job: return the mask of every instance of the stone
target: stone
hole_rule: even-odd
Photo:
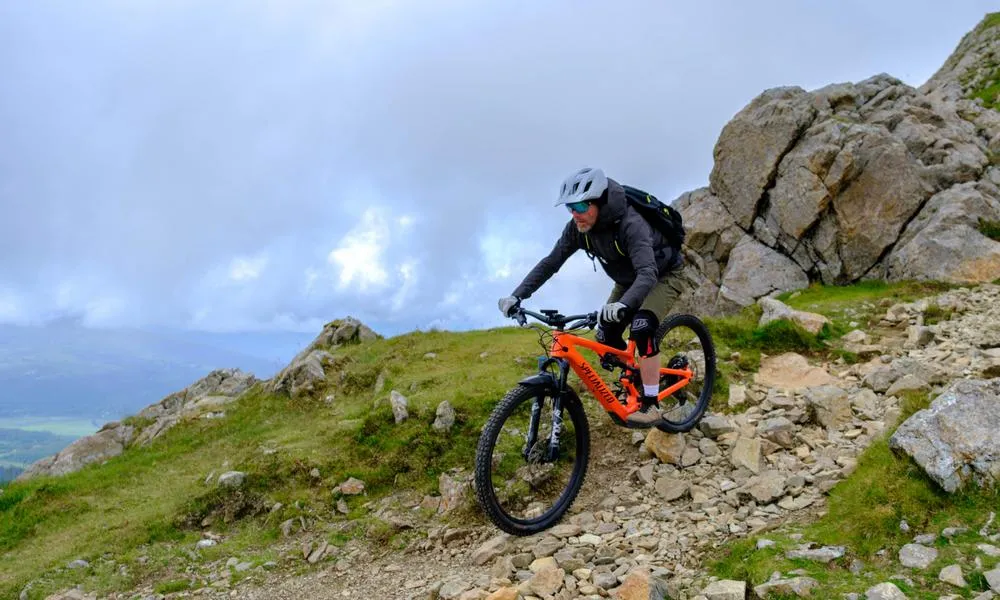
[[[851,406],[847,393],[841,388],[829,385],[808,388],[805,392],[806,400],[812,420],[821,426],[832,429],[836,429],[850,422],[853,417]]]
[[[352,477],[342,483],[337,487],[341,494],[348,495],[359,495],[363,493],[365,488],[365,483],[357,478]]]
[[[491,593],[487,598],[487,600],[517,600],[518,596],[518,590],[514,587],[503,587]]]
[[[735,431],[735,428],[727,418],[721,415],[708,414],[699,423],[699,428],[704,435],[710,438],[716,438],[730,432]]]
[[[983,573],[984,578],[986,579],[989,586],[992,591],[1000,593],[1000,568],[997,568]]]
[[[759,298],[757,303],[763,310],[757,326],[762,327],[776,320],[788,320],[798,325],[813,335],[819,334],[823,327],[831,322],[823,315],[793,309],[776,299],[768,297]]]
[[[746,387],[742,385],[730,384],[729,391],[728,406],[733,408],[735,407],[742,406],[746,401]]]
[[[441,499],[438,508],[439,514],[447,513],[455,509],[464,504],[468,497],[468,493],[471,488],[471,476],[459,471],[453,471],[448,473],[441,473],[439,476],[439,493]]]
[[[904,566],[917,569],[925,569],[937,558],[938,554],[936,549],[917,544],[905,544],[900,550],[899,555],[900,563]]]
[[[894,382],[884,393],[888,396],[893,396],[908,391],[925,391],[929,389],[929,384],[917,375],[911,374],[905,374]]]
[[[770,174],[775,172],[781,160],[812,122],[816,113],[811,96],[797,86],[766,90],[735,115],[723,129],[715,148],[715,162],[710,177],[710,188],[733,217],[736,224],[744,229],[749,228],[761,197],[770,184]]]
[[[246,479],[246,473],[238,471],[229,471],[220,475],[217,481],[220,486],[230,488],[238,488],[242,487]]]
[[[655,428],[650,430],[646,438],[645,445],[662,463],[680,466],[682,462],[683,453],[686,448],[684,434],[670,434],[662,432]]]
[[[745,486],[746,493],[753,497],[759,505],[768,504],[780,498],[784,494],[786,477],[780,471],[774,470],[763,471],[760,475],[752,476]]]
[[[734,467],[745,467],[755,474],[759,473],[761,468],[761,447],[760,440],[756,438],[750,438],[740,437],[736,442],[733,448],[730,460]]]
[[[690,483],[686,481],[665,477],[660,477],[655,484],[655,489],[667,502],[671,502],[680,498],[688,494],[690,489]]]
[[[869,338],[868,334],[861,330],[855,329],[840,337],[845,342],[855,344],[866,344],[869,342]]]
[[[995,402],[1000,395],[1000,379],[982,380],[968,380],[960,379],[949,384],[927,409],[918,411],[899,426],[889,441],[891,449],[910,455],[936,483],[949,492],[954,492],[969,482],[975,482],[980,485],[995,485],[1000,471],[1000,439],[994,433],[1000,429],[1000,403]]]
[[[546,556],[534,560],[529,566],[529,571],[536,574],[544,570],[557,568],[559,565],[556,559],[551,556]]]
[[[780,355],[762,359],[760,369],[754,376],[754,382],[760,386],[790,391],[797,391],[812,387],[835,384],[837,380],[822,368],[810,366],[805,357],[795,353],[785,353]]]
[[[783,597],[788,597],[793,596],[803,598],[807,598],[812,596],[812,589],[819,587],[819,582],[813,578],[807,577],[794,577],[796,578],[772,580],[754,587],[754,593],[760,598],[765,599],[769,597],[773,594]]]
[[[866,600],[907,600],[905,595],[895,584],[888,582],[884,582],[870,588],[865,593]]]
[[[408,399],[396,390],[392,390],[390,394],[390,404],[394,417],[395,423],[399,424],[408,418]]]
[[[885,262],[892,277],[906,278],[918,273],[920,277],[960,283],[976,283],[995,280],[1000,271],[1000,245],[982,235],[978,228],[978,218],[993,214],[992,220],[1000,220],[996,199],[985,195],[969,183],[947,189],[933,196],[906,230]]]
[[[758,427],[759,434],[762,438],[773,442],[784,448],[789,449],[794,447],[796,443],[795,432],[795,424],[783,416],[764,420]]]
[[[505,551],[508,544],[509,536],[505,534],[501,534],[493,537],[478,547],[472,554],[472,562],[476,565],[484,565]]]
[[[652,576],[648,571],[642,569],[630,572],[624,579],[621,586],[617,590],[614,596],[617,600],[664,600],[668,598],[666,583]]]
[[[817,549],[807,548],[801,548],[786,552],[786,557],[790,559],[801,559],[819,562],[828,563],[844,556],[845,552],[845,548],[841,546],[825,546]]]
[[[445,401],[440,402],[436,410],[436,418],[432,425],[433,429],[440,431],[447,431],[454,425],[456,416],[454,409],[446,399]]]
[[[708,600],[745,600],[747,584],[745,581],[727,580],[720,580],[711,583],[702,591],[702,595]]]
[[[943,568],[940,572],[938,577],[940,581],[950,584],[954,586],[963,588],[967,586],[967,585],[962,572],[961,566],[957,565],[950,565]]]
[[[536,573],[529,581],[529,587],[532,592],[543,597],[552,595],[558,592],[563,586],[565,573],[561,568],[549,568]]]

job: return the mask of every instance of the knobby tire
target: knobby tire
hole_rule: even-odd
[[[573,423],[576,446],[576,461],[568,484],[552,508],[534,519],[519,519],[507,514],[500,505],[493,488],[492,473],[492,459],[494,447],[505,422],[522,402],[532,402],[540,393],[551,399],[551,392],[535,386],[518,385],[507,393],[494,409],[481,434],[476,453],[475,482],[477,499],[481,507],[493,523],[504,532],[519,536],[527,536],[549,528],[559,521],[575,500],[583,483],[588,466],[590,443],[589,427],[582,403],[577,395],[571,390],[564,393],[562,403],[564,414],[568,413]],[[549,410],[545,410],[541,418],[550,418]]]

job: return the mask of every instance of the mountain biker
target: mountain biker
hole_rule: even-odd
[[[632,424],[650,426],[661,418],[657,397],[659,390],[659,350],[654,334],[683,290],[678,273],[683,262],[680,252],[675,252],[661,233],[650,226],[643,216],[628,204],[624,190],[619,183],[607,177],[601,169],[584,168],[568,176],[562,184],[556,205],[565,204],[572,216],[550,253],[539,261],[510,296],[498,300],[498,308],[507,317],[550,278],[576,250],[583,248],[592,259],[596,256],[605,272],[614,282],[614,286],[600,313],[596,338],[599,342],[623,350],[628,346],[622,336],[627,325],[638,349],[642,387],[640,408],[626,418]]]

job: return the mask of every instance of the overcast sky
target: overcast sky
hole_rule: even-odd
[[[0,2],[0,322],[30,324],[76,315],[90,326],[149,326],[222,331],[287,330],[314,332],[328,320],[352,314],[387,335],[428,327],[466,329],[506,324],[495,305],[549,249],[569,216],[554,204],[558,185],[569,172],[587,164],[669,201],[708,182],[714,143],[727,120],[766,88],[789,85],[812,89],[887,72],[917,87],[933,74],[965,34],[1000,3],[966,0],[812,2],[522,1],[128,1],[48,2]],[[597,310],[611,282],[579,252],[529,304],[572,311]]]

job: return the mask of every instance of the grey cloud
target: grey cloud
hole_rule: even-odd
[[[566,1],[545,3],[264,2],[131,4],[10,3],[0,8],[0,133],[0,257],[0,290],[14,291],[42,313],[81,312],[102,295],[120,297],[125,323],[185,326],[199,310],[232,327],[271,327],[284,322],[311,324],[348,313],[397,331],[435,322],[458,328],[499,324],[494,298],[511,290],[524,272],[496,282],[485,269],[478,245],[485,234],[506,235],[512,247],[532,240],[548,249],[566,218],[551,202],[562,175],[584,164],[604,166],[612,177],[649,189],[667,201],[708,181],[714,142],[727,120],[767,86],[800,85],[808,89],[886,71],[918,86],[941,64],[963,35],[991,8],[981,0],[950,7],[938,2],[816,4],[798,2],[584,3]],[[390,289],[338,291],[327,257],[370,207],[415,218],[415,230],[394,232],[383,249]],[[577,289],[581,306],[601,301],[606,283],[578,256],[551,285]],[[239,285],[213,280],[236,257],[269,256],[260,278]],[[393,307],[396,268],[404,259],[418,262],[417,285],[403,309]],[[326,292],[306,294],[306,270],[323,271]],[[441,305],[446,293],[463,289],[462,310]],[[553,302],[567,296],[545,290],[538,299]],[[76,308],[65,281],[78,281]]]

